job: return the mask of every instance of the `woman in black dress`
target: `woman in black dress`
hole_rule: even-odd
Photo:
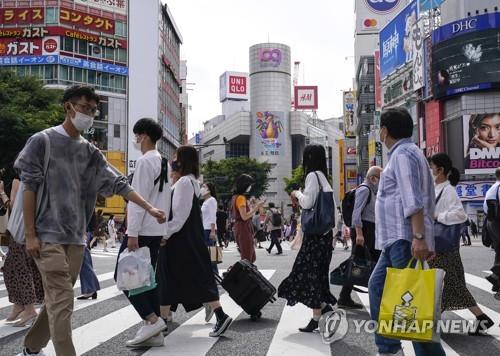
[[[219,302],[219,296],[207,247],[204,242],[204,232],[200,204],[200,187],[197,179],[199,175],[199,167],[198,154],[195,148],[190,146],[183,146],[178,149],[171,164],[172,171],[176,172],[180,177],[172,187],[172,201],[169,220],[167,224],[167,235],[162,241],[160,249],[157,271],[160,291],[160,303],[163,307],[162,314],[168,314],[171,307],[182,303],[187,312],[200,308],[204,304],[209,305],[206,321],[210,320],[215,313],[217,321],[210,336],[217,337],[223,334],[231,324],[232,318],[225,314]]]
[[[328,275],[332,252],[333,231],[329,231],[327,234],[320,236],[304,234],[303,241],[290,275],[282,282],[278,289],[278,296],[287,300],[287,304],[292,306],[298,303],[302,303],[313,310],[313,317],[307,326],[298,330],[302,332],[312,332],[318,328],[318,323],[322,314],[332,310],[331,306],[336,304],[338,300],[331,294]],[[317,145],[310,145],[305,148],[303,156],[303,166],[306,177],[304,191],[293,191],[291,195],[293,202],[298,204],[304,209],[309,209],[314,206],[321,186],[324,192],[333,192],[327,178],[326,154],[323,146]]]

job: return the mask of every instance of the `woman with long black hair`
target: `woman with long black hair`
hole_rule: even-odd
[[[430,268],[439,268],[445,270],[444,287],[442,301],[441,305],[442,311],[451,310],[469,309],[479,321],[474,330],[468,334],[473,335],[482,335],[486,330],[494,325],[493,321],[479,308],[474,298],[467,288],[465,279],[464,270],[459,250],[460,240],[460,229],[457,229],[456,243],[453,248],[443,248],[441,252],[437,252],[435,257],[429,261]],[[458,170],[452,166],[452,162],[449,156],[443,152],[430,157],[430,164],[435,181],[436,204],[435,213],[435,222],[441,224],[448,226],[463,224],[468,218],[464,210],[455,188],[460,179],[460,174]],[[439,244],[438,237],[436,237],[436,251]]]
[[[282,282],[278,289],[278,296],[287,300],[287,304],[292,306],[300,302],[313,310],[313,316],[308,325],[298,330],[302,332],[312,332],[318,328],[318,323],[322,314],[332,310],[331,306],[336,304],[338,300],[331,294],[328,275],[332,252],[333,232],[330,231],[324,235],[312,235],[305,233],[303,237],[303,241],[290,275]],[[305,176],[305,187],[303,191],[293,191],[291,195],[293,201],[297,201],[302,209],[310,209],[314,207],[320,188],[325,192],[334,192],[328,181],[326,154],[324,147],[319,145],[310,145],[305,148],[303,156],[303,165]]]
[[[172,171],[176,172],[178,179],[172,187],[172,201],[169,219],[167,223],[167,236],[163,238],[160,249],[157,272],[159,278],[160,298],[160,304],[162,308],[162,315],[169,315],[170,307],[182,303],[187,312],[200,308],[204,303],[210,307],[205,320],[209,322],[212,316],[216,315],[217,320],[213,330],[209,335],[213,337],[217,337],[223,334],[231,324],[232,318],[224,312],[219,301],[219,294],[212,268],[209,253],[204,240],[204,234],[203,221],[199,202],[200,196],[198,153],[193,146],[183,146],[178,148],[171,164]]]

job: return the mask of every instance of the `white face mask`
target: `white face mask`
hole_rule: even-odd
[[[250,192],[252,188],[251,184],[247,189],[246,192],[246,193],[250,193]]]
[[[200,194],[202,197],[206,196],[210,192],[206,187],[202,187],[200,190]]]
[[[71,121],[76,130],[80,131],[81,132],[85,131],[91,128],[93,124],[94,119],[92,116],[86,115],[77,111],[74,112],[76,112],[75,117],[71,118]]]
[[[142,141],[141,139],[138,143],[137,140],[136,140],[132,142],[133,145],[136,150],[141,151],[141,147]]]

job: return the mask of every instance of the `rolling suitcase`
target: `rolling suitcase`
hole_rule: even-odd
[[[255,321],[261,317],[261,309],[269,302],[275,302],[276,288],[260,273],[255,265],[246,260],[242,260],[234,264],[227,272],[223,274],[223,278],[216,275],[217,280],[230,296],[246,313],[250,315],[252,320]]]

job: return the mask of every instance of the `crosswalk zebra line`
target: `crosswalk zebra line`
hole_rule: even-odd
[[[214,325],[205,323],[205,312],[203,309],[176,329],[165,338],[165,346],[152,348],[141,356],[180,355],[205,355],[211,348],[217,342],[218,338],[210,338],[208,335]],[[227,293],[220,295],[220,302],[224,309],[224,312],[229,315],[235,320],[243,311],[231,298]],[[275,270],[261,270],[260,272],[269,280],[275,272]]]
[[[285,306],[272,340],[267,356],[300,356],[304,355],[313,356],[320,356],[330,354],[330,345],[323,343],[321,337],[316,333],[303,333],[298,331],[298,327],[303,327],[304,322],[308,320],[307,318],[311,313],[311,309],[300,303],[292,307],[290,306]]]
[[[465,273],[465,277],[466,283],[482,290],[490,294],[494,294],[491,289],[492,287],[491,283],[490,283],[483,277],[478,277],[478,276],[467,273]]]
[[[113,298],[122,294],[122,291],[118,290],[116,286],[114,285],[103,289],[98,292],[98,299],[92,300],[75,300],[74,307],[73,311],[76,311],[87,308],[96,304]],[[5,338],[3,337],[9,336],[29,327],[14,327],[6,322],[6,318],[0,321],[0,338]],[[37,312],[39,312],[39,308],[37,308]]]
[[[489,335],[500,341],[500,327],[498,323],[500,320],[500,313],[497,312],[483,305],[479,304],[478,303],[478,307],[496,323],[488,330],[488,335]],[[475,316],[467,309],[465,310],[461,310],[453,311],[453,313],[466,320],[471,320],[469,321],[475,320]]]

